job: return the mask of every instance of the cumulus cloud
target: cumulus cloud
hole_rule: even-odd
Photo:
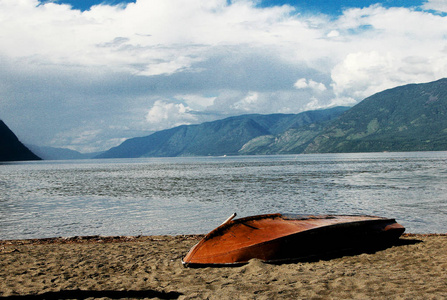
[[[172,127],[192,123],[198,120],[192,113],[192,110],[188,107],[181,103],[180,104],[164,102],[166,101],[157,100],[147,113],[146,118],[148,122],[156,125],[163,124],[163,127]],[[156,128],[159,129],[164,129],[162,128]]]
[[[255,92],[249,92],[244,98],[237,102],[233,104],[233,108],[237,110],[247,112],[252,111],[259,106],[259,99],[260,101],[259,93]]]
[[[297,113],[310,108],[321,108],[341,104],[353,104],[374,93],[402,84],[435,80],[447,76],[447,47],[445,41],[447,19],[444,1],[429,0],[418,9],[402,7],[385,8],[379,4],[368,7],[346,9],[339,17],[303,14],[291,5],[260,7],[257,1],[195,0],[139,0],[126,6],[101,4],[82,12],[62,4],[32,0],[0,0],[0,64],[0,116],[23,140],[45,145],[50,144],[87,149],[87,144],[78,139],[95,141],[96,150],[103,150],[122,139],[178,125],[205,121],[241,113]]]
[[[365,32],[357,33],[356,40],[347,43],[353,47],[339,62],[334,65],[331,71],[332,85],[335,94],[340,97],[350,97],[358,101],[372,94],[388,88],[407,83],[431,81],[446,76],[446,66],[445,59],[442,53],[445,46],[442,37],[447,29],[446,18],[422,12],[401,8],[394,8],[386,9],[377,5],[364,9],[352,9],[347,11],[337,22],[340,28],[347,31],[362,27]],[[418,62],[423,61],[424,67]]]
[[[317,82],[312,80],[313,79],[308,80],[305,78],[301,78],[295,82],[294,87],[298,89],[304,89],[309,88],[313,90],[322,92],[327,90],[326,86],[322,83]]]

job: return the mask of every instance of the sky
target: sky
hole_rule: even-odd
[[[160,0],[113,1],[77,0],[44,1],[34,0],[0,0],[0,117],[16,134],[22,142],[42,146],[62,147],[84,152],[102,151],[118,145],[127,139],[184,124],[195,124],[241,114],[293,113],[342,105],[352,106],[374,93],[400,85],[433,81],[447,76],[447,0],[388,0],[384,1],[338,0],[265,1],[259,0]]]

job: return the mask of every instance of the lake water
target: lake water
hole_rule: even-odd
[[[411,152],[404,153],[321,154],[307,155],[217,157],[161,158],[105,160],[48,161],[0,164],[0,239],[17,239],[85,235],[129,235],[190,234],[205,233],[213,229],[235,211],[240,216],[278,212],[310,214],[368,214],[394,218],[412,233],[447,233],[447,152]]]

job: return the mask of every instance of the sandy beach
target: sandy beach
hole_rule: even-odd
[[[313,261],[303,261],[277,265],[266,264],[254,259],[244,266],[219,268],[184,268],[180,260],[201,237],[196,235],[186,236],[93,237],[82,237],[28,240],[0,241],[0,299],[92,299],[96,298],[111,299],[329,299],[447,299],[447,238],[446,234],[428,235],[405,234],[394,246],[358,253],[349,253]]]

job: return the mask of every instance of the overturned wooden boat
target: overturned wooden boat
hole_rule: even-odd
[[[191,249],[183,259],[183,265],[191,267],[229,265],[243,264],[254,258],[267,262],[275,263],[306,258],[328,254],[345,250],[363,247],[372,247],[393,242],[401,236],[405,229],[393,219],[373,216],[359,215],[305,215],[283,214],[269,214],[233,219],[236,213],[221,225],[209,233]]]

